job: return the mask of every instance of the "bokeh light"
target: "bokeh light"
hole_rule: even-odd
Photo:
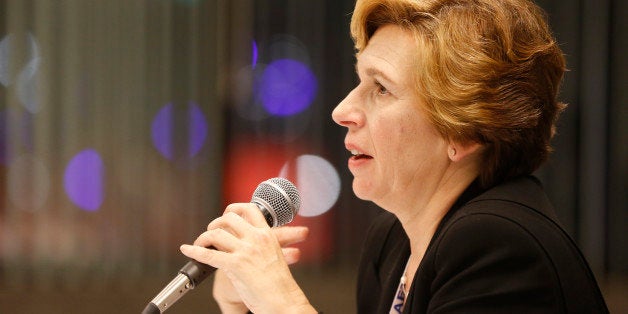
[[[15,81],[16,94],[21,103],[29,112],[34,113],[38,112],[40,108],[40,104],[37,100],[37,74],[39,70],[41,61],[38,44],[34,36],[29,33],[23,38],[19,38],[12,34],[5,36],[0,42],[0,83],[6,87],[12,86]],[[13,51],[17,50],[18,46],[17,40],[25,38],[27,62],[23,65],[12,64],[16,61],[16,56],[12,55]],[[20,70],[14,73],[16,69]]]
[[[333,211],[329,211],[337,200],[340,192],[340,179],[334,167],[322,157],[314,155],[301,155],[283,165],[279,175],[292,180],[300,192],[302,204],[298,215],[293,222],[294,225],[302,225],[308,227],[310,234],[308,240],[294,245],[302,250],[301,263],[320,263],[330,258],[335,250],[333,220]]]
[[[259,121],[273,116],[282,118],[299,114],[308,108],[314,101],[318,88],[318,81],[310,67],[310,60],[307,48],[297,39],[293,36],[285,34],[273,35],[269,42],[259,46],[256,40],[251,40],[251,64],[239,69],[233,76],[232,98],[234,102],[234,106],[239,116],[245,119],[253,121]]]
[[[253,192],[259,183],[273,177],[277,177],[280,170],[285,163],[296,155],[294,147],[288,147],[279,145],[268,140],[261,140],[245,137],[232,140],[228,148],[225,158],[223,193],[223,198],[226,204],[237,202],[249,202]]]
[[[29,62],[19,74],[16,85],[16,90],[18,98],[24,107],[31,113],[37,113],[40,109],[40,103],[38,100],[38,84],[37,75],[40,64],[40,58],[38,57],[29,61]]]
[[[208,134],[208,122],[201,108],[194,102],[189,102],[185,112],[181,116],[185,117],[184,121],[180,122],[185,126],[179,126],[177,122],[179,121],[176,107],[170,103],[161,108],[153,120],[151,128],[151,136],[153,144],[158,151],[166,158],[172,161],[182,159],[186,160],[195,156],[203,147],[206,141]],[[188,139],[187,143],[178,143],[174,141],[176,130],[187,130],[184,138]]]
[[[40,110],[40,105],[37,99],[37,75],[40,65],[40,57],[39,48],[35,37],[30,34],[28,36],[28,44],[30,55],[29,60],[27,63],[18,75],[16,85],[18,98],[25,108],[32,113],[36,113]]]
[[[254,39],[252,42],[252,59],[251,66],[254,70],[256,66],[258,61],[258,48],[257,43]]]
[[[255,67],[247,66],[239,70],[234,76],[234,80],[232,89],[232,98],[234,107],[239,117],[252,121],[260,121],[270,116],[269,115],[260,102],[253,96],[257,94],[253,90],[258,86],[267,65],[259,63]]]
[[[16,154],[22,151],[33,152],[33,115],[28,112],[22,111],[9,107],[0,110],[0,163],[7,165],[11,163],[14,154]]]
[[[310,55],[306,45],[293,35],[287,34],[275,34],[269,41],[269,42],[264,49],[264,54],[268,56],[268,60],[290,59],[298,61],[305,64],[310,64]]]
[[[174,138],[173,129],[173,104],[168,104],[161,108],[153,120],[151,127],[151,136],[153,144],[158,151],[166,158],[172,160],[173,158],[173,136]]]
[[[283,166],[279,174],[282,177],[289,177],[290,168],[295,172],[291,177],[296,177],[296,185],[301,194],[302,204],[299,215],[305,217],[312,217],[321,215],[328,211],[336,202],[340,194],[340,178],[338,173],[331,163],[319,156],[313,155],[301,155]]]
[[[318,85],[317,80],[315,76],[308,66],[298,61],[290,59],[281,59],[274,61],[267,66],[263,74],[258,86],[255,90],[257,98],[261,100],[264,107],[270,114],[278,116],[288,116],[300,113],[306,109],[313,101],[316,96]]]
[[[50,191],[51,179],[48,169],[40,159],[30,154],[25,154],[16,158],[9,168],[7,181],[11,183],[8,187],[9,198],[16,207],[23,210],[35,211],[41,209],[47,200]]]
[[[73,203],[80,208],[89,211],[95,211],[99,209],[104,200],[104,180],[105,168],[100,154],[95,149],[85,149],[74,156],[68,164],[65,170],[64,179],[64,184],[65,192]]]
[[[204,144],[208,134],[208,123],[206,119],[204,114],[199,106],[195,102],[190,102],[188,110],[188,122],[189,120],[188,129],[188,156],[193,157],[200,151]]]

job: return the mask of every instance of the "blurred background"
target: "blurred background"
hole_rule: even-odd
[[[355,268],[367,226],[380,209],[353,196],[343,141],[345,131],[330,121],[331,110],[356,83],[353,50],[348,28],[354,0],[0,0],[0,313],[138,313],[167,284],[186,261],[177,249],[181,243],[191,243],[228,202],[247,202],[258,182],[281,175],[290,179],[300,188],[304,203],[296,223],[311,227],[310,241],[301,245],[304,257],[292,270],[313,304],[326,313],[354,313]],[[570,71],[566,74],[561,99],[570,105],[561,119],[552,160],[538,171],[565,227],[587,256],[613,313],[628,313],[628,202],[627,198],[628,156],[628,34],[625,16],[627,0],[539,0],[567,57]],[[218,313],[209,281],[189,293],[168,311],[172,313]]]

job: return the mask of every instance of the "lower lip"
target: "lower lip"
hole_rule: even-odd
[[[360,167],[372,160],[372,158],[358,158],[354,156],[355,157],[350,157],[348,161],[348,167],[351,169]]]

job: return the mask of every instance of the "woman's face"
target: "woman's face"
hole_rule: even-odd
[[[347,164],[354,177],[353,184],[354,193],[361,199],[370,200],[387,209],[405,202],[412,202],[414,198],[426,197],[435,188],[449,162],[447,155],[447,142],[437,131],[428,120],[414,83],[413,71],[416,71],[416,60],[419,48],[411,33],[396,26],[388,25],[379,28],[370,40],[367,46],[357,57],[356,69],[360,82],[332,112],[333,121],[348,129],[344,144],[352,154]]]

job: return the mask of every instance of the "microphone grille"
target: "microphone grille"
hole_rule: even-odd
[[[300,207],[301,202],[299,193],[296,187],[289,180],[282,178],[272,178],[260,183],[253,193],[252,202],[259,198],[269,205],[268,210],[276,220],[272,226],[281,226],[291,222],[296,215]]]

